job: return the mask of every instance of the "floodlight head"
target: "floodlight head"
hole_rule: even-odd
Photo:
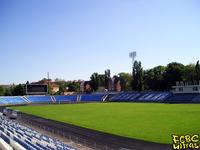
[[[129,57],[133,59],[134,58],[136,57],[136,51],[131,52],[129,53]]]
[[[135,56],[136,58],[136,51],[132,51],[134,52],[130,52],[129,55],[129,56],[132,60],[132,64],[134,64]]]

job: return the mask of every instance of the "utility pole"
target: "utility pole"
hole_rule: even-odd
[[[50,86],[49,81],[49,72],[47,72],[47,74],[48,86],[47,91],[49,96],[49,87],[50,89],[49,84]]]

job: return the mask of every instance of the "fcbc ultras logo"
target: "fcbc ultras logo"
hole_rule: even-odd
[[[182,149],[186,150],[184,149],[192,150],[199,149],[200,147],[198,144],[199,140],[199,135],[197,134],[193,134],[195,135],[172,135],[173,145],[173,149],[176,150],[184,150]]]

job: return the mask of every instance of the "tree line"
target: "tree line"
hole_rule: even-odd
[[[15,85],[14,84],[8,87],[6,87],[0,86],[0,96],[21,96],[25,94],[24,89],[25,85],[23,84],[21,84]]]
[[[143,69],[142,65],[140,61],[135,61],[132,70],[132,74],[128,73],[122,72],[117,75],[114,75],[111,79],[111,74],[109,69],[103,74],[93,73],[90,78],[90,82],[94,91],[98,91],[99,87],[103,87],[108,90],[113,82],[115,83],[120,82],[122,92],[123,91],[145,91],[143,90],[150,91],[165,91],[170,90],[172,86],[176,84],[177,81],[189,82],[191,84],[198,84],[200,80],[200,65],[198,60],[196,64],[192,64],[184,65],[180,63],[176,62],[172,62],[164,66],[157,66],[150,69]],[[55,93],[51,93],[51,89],[49,86],[49,94],[62,95],[65,91],[80,92],[80,83],[79,83],[57,79],[55,81],[59,86],[59,91]],[[25,95],[25,84],[20,84],[16,85],[12,85],[7,87],[0,86],[0,96],[10,96]]]
[[[134,63],[133,70],[133,75],[132,88],[136,90],[143,91],[143,90],[166,91],[171,89],[173,85],[175,85],[177,81],[182,82],[188,82],[191,84],[198,84],[200,79],[200,68],[199,61],[195,64],[184,65],[180,63],[174,62],[170,63],[166,66],[157,66],[151,69],[145,70],[143,70],[141,66],[141,62],[136,62]]]
[[[75,82],[71,81],[67,81],[59,79],[56,79],[55,81],[59,86],[59,91],[55,92],[52,91],[52,87],[50,86],[48,86],[48,93],[51,95],[63,95],[65,91],[70,92],[79,92],[80,90],[80,83]],[[26,84],[20,84],[16,85],[14,84],[12,85],[4,87],[6,86],[0,86],[0,96],[22,96],[26,94]],[[41,80],[48,80],[44,78],[44,79]],[[50,78],[49,80],[51,80]]]
[[[171,90],[171,87],[176,84],[177,81],[189,82],[191,84],[198,84],[200,80],[200,65],[198,60],[196,64],[192,64],[184,65],[180,63],[176,62],[172,62],[168,64],[165,66],[157,66],[153,68],[144,70],[140,61],[135,61],[133,65],[132,72],[132,74],[123,72],[114,77],[120,81],[122,87],[120,88],[124,91],[132,91],[130,90],[139,91],[149,90],[156,91],[164,91]],[[110,78],[110,71],[108,77],[105,72],[104,80],[102,75],[98,75],[98,73],[93,73],[90,79],[91,82],[93,86],[94,91],[96,91],[100,85],[104,85],[104,86],[108,85],[108,78]]]

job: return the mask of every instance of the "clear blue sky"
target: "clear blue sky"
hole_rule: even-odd
[[[102,0],[0,0],[0,80],[0,84],[17,83],[24,83],[27,81],[36,81],[42,78],[46,77],[47,72],[50,72],[50,77],[54,79],[57,77],[68,80],[81,79],[88,79],[93,72],[103,73],[105,69],[111,69],[112,75],[121,72],[131,72],[131,61],[128,56],[130,51],[136,50],[138,54],[137,59],[141,61],[145,70],[158,65],[165,65],[172,61],[176,61],[185,64],[194,63],[200,59],[200,0]]]

